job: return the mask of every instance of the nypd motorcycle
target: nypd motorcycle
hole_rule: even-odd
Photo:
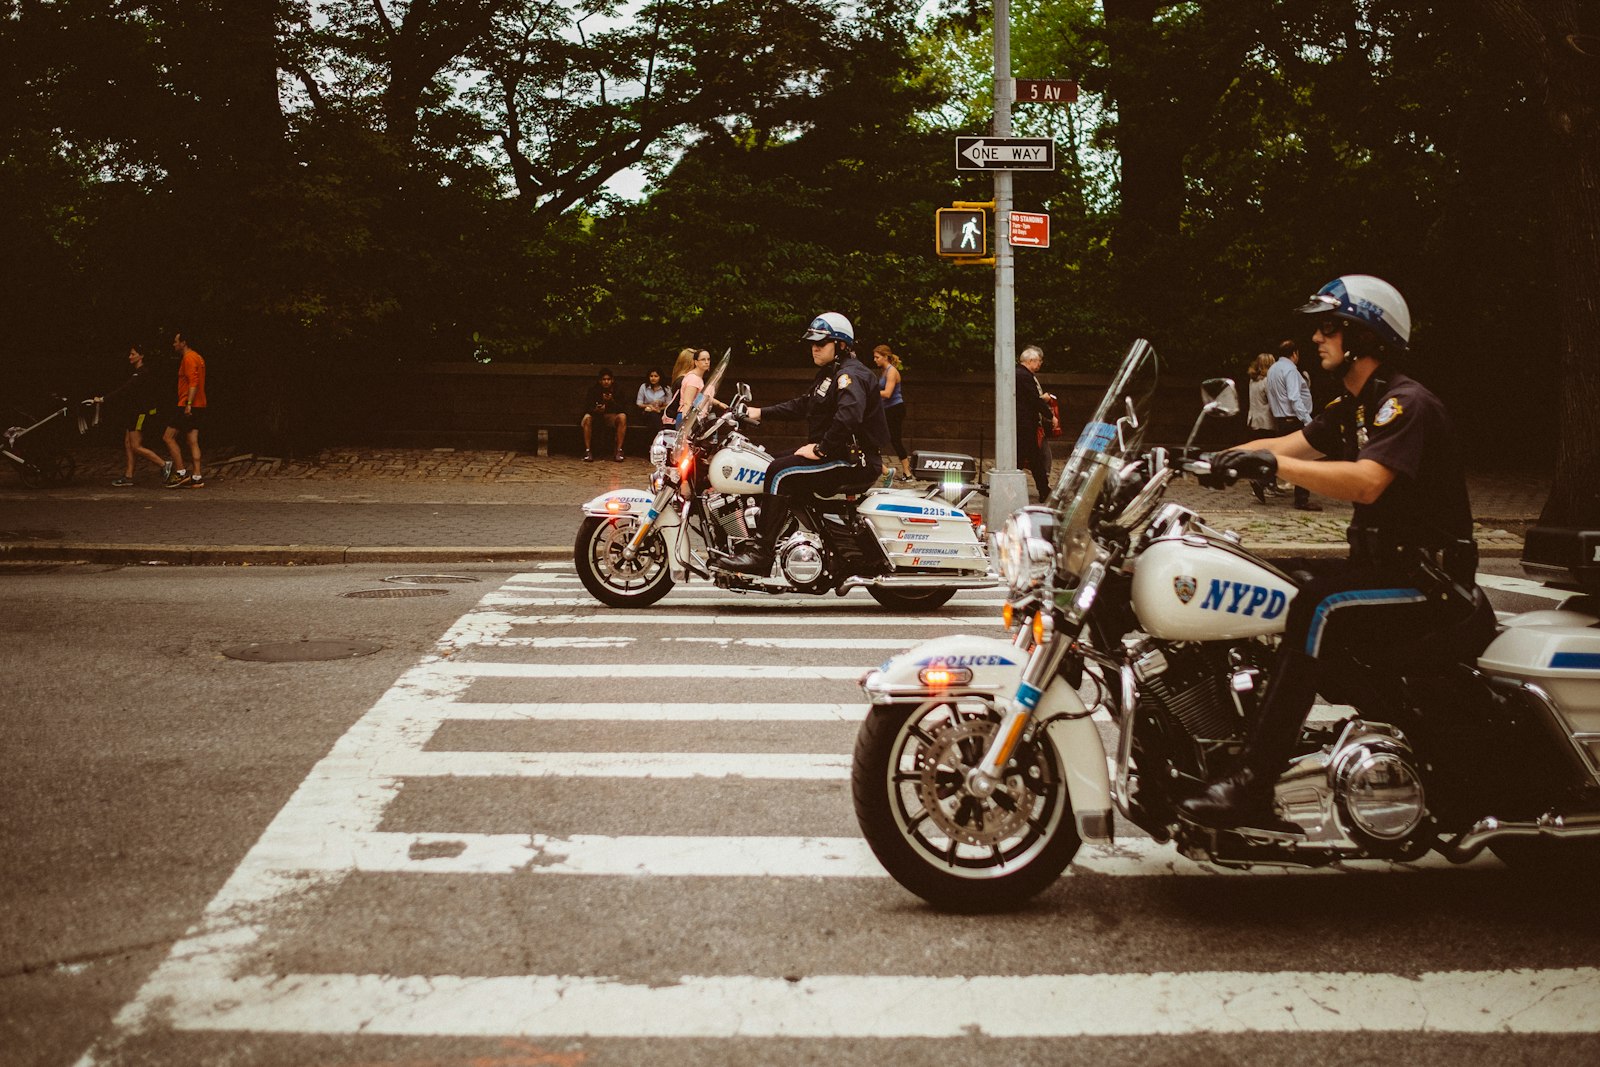
[[[611,607],[644,607],[662,599],[678,582],[707,581],[734,592],[844,594],[860,586],[886,608],[903,611],[936,610],[961,589],[994,587],[981,515],[971,508],[985,495],[970,456],[921,452],[912,457],[916,474],[936,483],[925,492],[873,487],[879,471],[864,472],[863,482],[838,495],[797,502],[777,543],[772,571],[766,575],[731,574],[711,565],[716,554],[733,555],[756,533],[762,488],[773,456],[745,436],[750,389],[741,382],[727,405],[712,400],[731,360],[726,354],[678,428],[660,431],[652,445],[653,472],[650,491],[627,489],[602,494],[582,505],[584,516],[575,539],[574,560],[582,584],[597,599]]]
[[[1284,572],[1163,494],[1176,477],[1211,474],[1206,459],[1139,444],[1157,364],[1151,346],[1139,340],[1131,348],[1046,503],[1015,512],[995,539],[1011,637],[950,636],[927,642],[867,673],[861,682],[871,704],[855,745],[851,788],[860,828],[879,861],[902,886],[937,906],[962,912],[1012,909],[1051,885],[1085,841],[1113,844],[1117,816],[1192,859],[1230,868],[1270,865],[1308,868],[1361,859],[1413,862],[1431,851],[1464,863],[1488,848],[1508,864],[1546,871],[1600,873],[1600,607],[1591,595],[1498,622],[1479,590],[1455,589],[1471,603],[1465,620],[1404,665],[1350,673],[1380,680],[1324,697],[1336,703],[1335,717],[1314,716],[1274,788],[1277,813],[1300,831],[1210,830],[1180,819],[1177,805],[1235,766],[1270,673],[1289,606],[1306,576]],[[1238,412],[1233,382],[1207,381],[1202,419]],[[1094,713],[1110,720],[1104,741]]]

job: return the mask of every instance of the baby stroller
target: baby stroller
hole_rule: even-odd
[[[71,481],[75,473],[75,461],[66,446],[64,423],[54,422],[75,414],[77,435],[81,435],[100,421],[101,400],[93,397],[75,404],[66,397],[57,396],[52,398],[56,407],[39,419],[23,413],[32,425],[8,427],[0,437],[0,456],[16,470],[24,485],[30,488],[65,485]]]

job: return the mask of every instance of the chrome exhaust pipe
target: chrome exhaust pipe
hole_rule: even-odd
[[[856,588],[870,587],[908,589],[919,588],[923,589],[936,588],[971,589],[989,588],[999,584],[999,578],[994,575],[949,577],[930,575],[889,575],[885,576],[853,576],[845,580],[839,587],[841,592]]]
[[[1503,821],[1495,817],[1485,817],[1440,850],[1452,863],[1464,863],[1474,858],[1493,841],[1510,838],[1541,838],[1567,840],[1600,837],[1600,813],[1588,813],[1573,815],[1547,813],[1532,821]]]

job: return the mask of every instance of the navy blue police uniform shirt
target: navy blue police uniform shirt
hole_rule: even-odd
[[[1372,532],[1394,544],[1436,549],[1473,536],[1471,510],[1454,433],[1442,402],[1430,390],[1404,374],[1379,367],[1356,397],[1346,392],[1326,406],[1302,431],[1313,448],[1333,459],[1377,461],[1396,475],[1377,502],[1354,505],[1352,528]]]
[[[762,418],[805,418],[807,441],[817,443],[821,459],[849,459],[853,445],[870,454],[880,454],[890,450],[889,434],[875,375],[854,354],[820,367],[808,392],[794,399],[761,408]]]

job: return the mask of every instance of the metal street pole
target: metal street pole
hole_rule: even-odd
[[[994,171],[995,227],[995,340],[994,361],[996,380],[995,464],[989,475],[988,523],[991,529],[997,529],[1005,518],[1028,503],[1026,474],[1017,468],[1015,385],[1015,341],[1013,253],[1009,238],[1009,218],[1012,208],[1012,171],[1001,169]],[[994,21],[994,137],[1009,137],[1012,133],[1010,111],[1013,88],[1010,69],[1009,0],[995,0]]]

